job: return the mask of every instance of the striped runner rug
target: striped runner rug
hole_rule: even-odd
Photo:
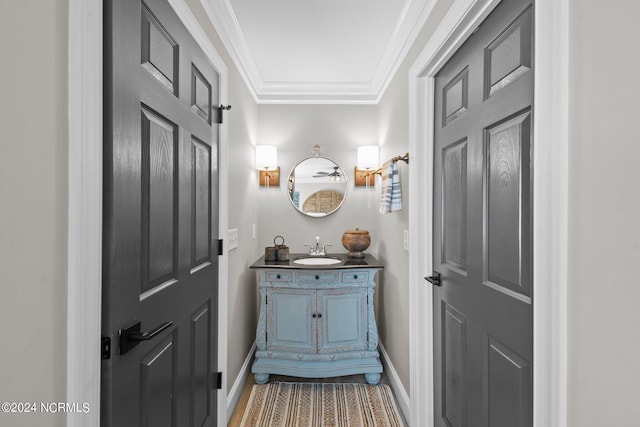
[[[302,383],[277,382],[263,385],[254,385],[240,427],[403,427],[403,423],[397,408],[390,387],[384,384],[373,386],[364,384]]]

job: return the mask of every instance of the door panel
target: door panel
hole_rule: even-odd
[[[156,78],[165,87],[172,92],[177,93],[178,86],[176,77],[178,76],[178,47],[175,41],[162,25],[153,15],[151,11],[143,3],[142,8],[141,39],[141,60],[143,68]]]
[[[532,177],[533,45],[531,0],[503,0],[442,68],[435,78],[434,217],[433,266],[441,275],[441,287],[434,287],[434,406],[436,426],[498,427],[507,426],[531,427],[532,423],[533,298],[532,291]]]
[[[142,208],[142,244],[143,270],[142,293],[146,292],[166,282],[177,278],[178,256],[178,228],[175,220],[178,216],[178,193],[177,188],[178,182],[177,169],[178,129],[176,125],[143,107],[141,128],[142,168],[141,180]]]
[[[532,398],[531,369],[530,363],[492,336],[488,336],[487,360],[488,364],[485,376],[487,380],[488,412],[488,425],[494,427],[523,427],[531,425],[532,414],[530,402]]]
[[[529,167],[530,163],[531,113],[527,111],[485,131],[484,171],[485,195],[485,250],[486,258],[484,283],[497,290],[502,291],[528,302],[531,295],[531,260],[529,231],[531,227],[530,221],[531,199],[530,189],[531,185]],[[526,231],[521,234],[521,229]]]
[[[442,392],[444,405],[442,409],[443,417],[450,427],[457,427],[465,425],[467,393],[465,385],[467,381],[466,370],[468,354],[467,349],[467,333],[466,328],[467,320],[463,315],[443,301],[442,306],[442,322],[443,326],[442,341],[442,358],[444,377],[442,384]]]
[[[193,214],[192,223],[192,235],[191,239],[193,243],[192,253],[193,257],[191,264],[193,269],[203,266],[203,264],[211,261],[212,253],[211,242],[213,237],[211,234],[211,219],[212,215],[211,208],[211,196],[212,192],[211,183],[212,166],[211,151],[211,146],[192,136],[192,156],[193,160],[192,165],[192,210]]]
[[[211,391],[210,372],[212,371],[210,363],[209,350],[211,347],[211,333],[210,329],[211,321],[211,315],[210,304],[208,303],[199,309],[191,316],[190,335],[191,359],[190,363],[191,367],[190,372],[190,399],[191,403],[190,412],[190,425],[195,427],[204,425],[206,420],[211,414]]]
[[[210,125],[211,123],[211,118],[212,108],[211,104],[212,96],[212,89],[211,84],[196,67],[192,63],[191,72],[191,109]]]
[[[532,67],[532,12],[529,8],[485,49],[485,99],[502,89],[528,73]]]
[[[467,111],[468,105],[468,69],[465,68],[447,84],[443,90],[444,94],[443,99],[443,115],[443,126],[460,116]]]
[[[462,272],[466,272],[467,241],[466,228],[467,206],[467,140],[463,139],[444,148],[442,152],[442,165],[443,171],[442,182],[442,244],[441,255],[443,262]]]
[[[212,106],[218,103],[218,76],[166,0],[114,0],[105,3],[105,91],[103,275],[103,335],[112,337],[114,353],[102,366],[101,423],[103,427],[164,426],[214,426],[216,422],[216,394],[212,377],[217,367],[217,293],[218,261],[215,248],[218,234],[218,125],[211,124]],[[141,331],[148,332],[170,321],[172,325],[149,340],[139,342],[127,352],[117,344],[120,330],[135,321],[141,322]],[[193,81],[192,70],[198,70],[198,82]]]
[[[146,427],[164,426],[169,427],[173,425],[175,406],[172,397],[176,391],[176,385],[174,381],[177,368],[176,364],[177,360],[175,353],[174,336],[170,335],[151,350],[140,360],[140,388],[141,392],[140,411],[140,425]]]

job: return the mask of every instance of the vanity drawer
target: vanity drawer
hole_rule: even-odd
[[[335,282],[339,280],[339,273],[335,271],[315,271],[311,272],[297,272],[295,278],[296,281],[303,282],[312,282],[310,283],[319,282]]]
[[[292,272],[287,272],[285,271],[281,272],[271,271],[267,271],[265,276],[267,282],[291,282],[292,280]]]
[[[356,271],[349,271],[347,272],[343,272],[342,275],[342,282],[354,283],[355,282],[369,282],[369,272],[363,271],[364,272]]]

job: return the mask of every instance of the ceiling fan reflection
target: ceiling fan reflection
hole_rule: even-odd
[[[312,175],[313,178],[329,177],[332,181],[339,181],[342,179],[342,175],[339,171],[339,167],[337,166],[332,168],[334,169],[333,170],[329,172],[325,171],[319,171]]]

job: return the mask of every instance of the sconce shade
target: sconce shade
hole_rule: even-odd
[[[379,150],[378,146],[359,146],[357,152],[357,169],[377,169],[379,160]]]
[[[256,145],[256,168],[262,170],[275,170],[277,167],[277,147],[269,145]]]

